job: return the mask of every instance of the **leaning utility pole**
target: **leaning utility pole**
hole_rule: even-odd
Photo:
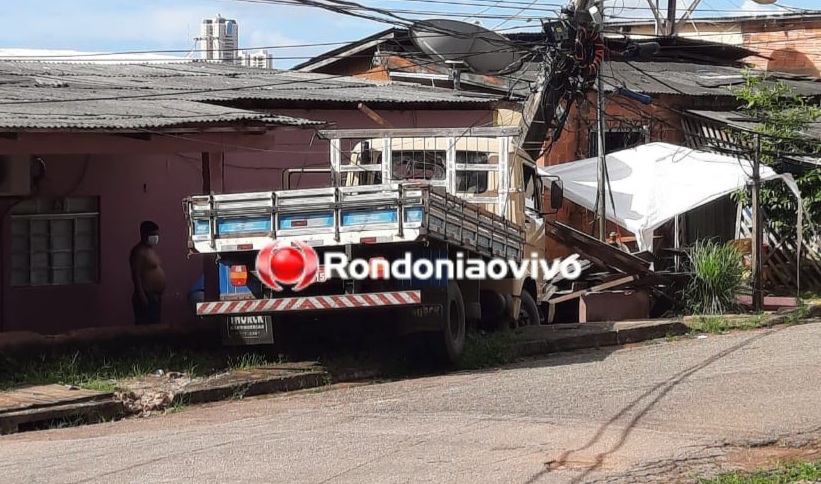
[[[761,311],[763,307],[762,276],[762,259],[763,231],[762,216],[760,204],[760,188],[761,184],[760,171],[760,155],[761,147],[759,134],[755,134],[752,181],[753,182],[752,193],[752,220],[753,230],[752,253],[752,273],[753,281],[752,293],[753,307],[754,311]]]
[[[603,87],[601,71],[597,75],[597,119],[598,127],[597,131],[598,155],[598,174],[597,178],[598,182],[597,186],[598,230],[599,239],[603,241],[606,240],[606,181],[605,126],[604,103]]]
[[[667,25],[667,35],[672,36],[676,36],[677,24],[677,0],[668,0]]]

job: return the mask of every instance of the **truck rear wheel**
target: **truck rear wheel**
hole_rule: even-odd
[[[460,289],[457,283],[449,281],[447,291],[447,305],[444,309],[443,316],[443,331],[430,334],[432,348],[443,361],[452,365],[458,362],[464,349],[466,333],[466,321],[464,300]]]

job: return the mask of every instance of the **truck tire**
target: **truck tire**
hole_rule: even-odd
[[[466,319],[464,299],[457,283],[453,281],[449,281],[447,289],[447,304],[443,316],[443,331],[430,334],[432,348],[444,364],[455,365],[459,360],[464,349],[466,334]]]
[[[521,301],[518,324],[519,327],[534,325],[539,325],[541,322],[537,305],[532,295],[524,289],[521,294]]]

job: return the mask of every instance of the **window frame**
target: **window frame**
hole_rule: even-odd
[[[76,197],[42,197],[26,199],[25,203],[12,208],[10,233],[12,241],[9,251],[11,262],[11,287],[20,288],[71,286],[97,284],[101,283],[101,263],[100,196],[80,196]],[[70,254],[70,263],[64,267],[55,267],[56,254]],[[66,233],[55,232],[55,225],[66,221],[70,222],[70,230]],[[81,254],[88,254],[93,262],[93,267],[78,263]],[[56,237],[68,237],[67,247],[61,248],[55,247]],[[41,249],[34,249],[34,241],[37,236],[45,238],[45,247]],[[35,255],[44,255],[48,261],[42,268],[36,264]],[[90,220],[89,229],[85,232],[80,231],[79,220]],[[24,237],[24,249],[18,248],[15,238],[19,236]],[[71,274],[67,280],[57,277],[58,271],[66,271]],[[45,233],[38,233],[34,226],[45,223]],[[25,230],[18,233],[16,224],[25,223]],[[46,275],[45,279],[40,279],[35,274],[39,271],[45,271]],[[88,244],[79,244],[83,237],[90,237]],[[83,209],[72,209],[73,203],[78,203]],[[24,258],[20,257],[22,250],[26,251]],[[84,276],[77,275],[84,270]]]
[[[524,196],[525,209],[533,210],[536,213],[541,214],[543,209],[543,191],[542,180],[539,174],[538,165],[526,162],[521,163],[522,169],[522,178],[523,184],[522,192]],[[532,196],[528,196],[527,192],[528,180],[528,170],[532,173],[531,177],[533,184],[533,192]],[[532,200],[535,207],[528,207],[528,200]]]

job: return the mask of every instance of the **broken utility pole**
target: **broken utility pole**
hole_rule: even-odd
[[[603,86],[601,71],[597,76],[597,96],[598,150],[598,168],[597,203],[598,233],[600,241],[605,241],[607,236],[606,229],[606,178],[605,174],[606,166],[605,137],[605,124]]]

